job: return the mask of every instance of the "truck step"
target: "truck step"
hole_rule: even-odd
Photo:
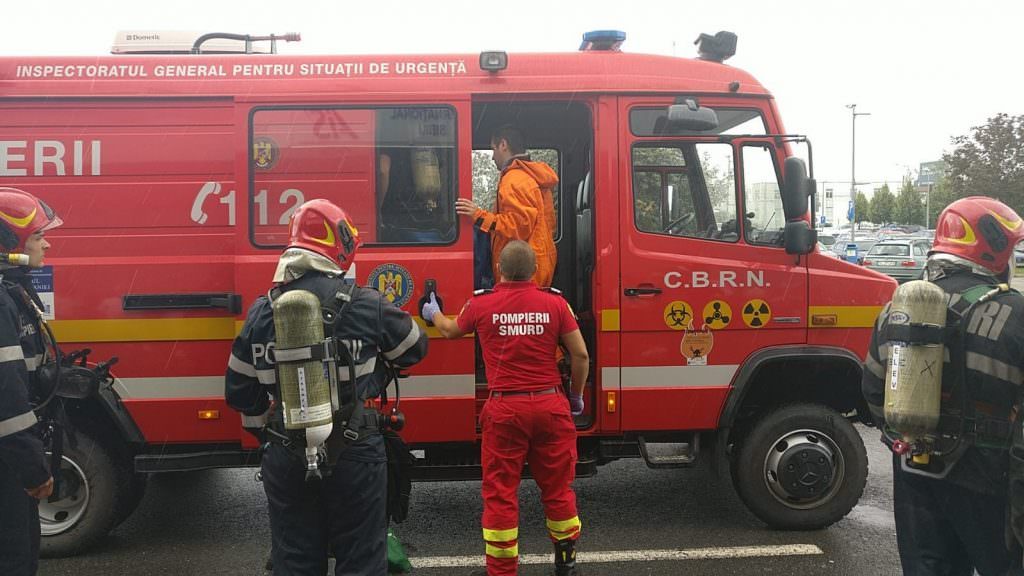
[[[479,480],[483,477],[481,464],[444,464],[440,463],[426,464],[422,459],[418,459],[417,464],[413,469],[413,480],[418,481],[428,481]],[[594,476],[597,471],[597,463],[596,459],[584,457],[582,454],[576,464],[576,477],[587,477]],[[522,478],[532,478],[530,472],[529,465],[525,465],[522,474]]]
[[[640,453],[649,468],[656,469],[681,468],[693,466],[699,452],[699,434],[694,433],[691,442],[672,443],[658,442],[647,442],[644,436],[639,436],[637,442]]]

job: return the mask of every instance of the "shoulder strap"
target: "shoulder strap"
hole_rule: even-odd
[[[562,292],[554,287],[549,286],[547,287],[540,287],[539,289],[546,292],[552,293],[558,295],[562,295]]]
[[[948,308],[952,311],[962,320],[967,311],[974,305],[980,302],[989,300],[1005,293],[1020,293],[1006,284],[991,285],[989,284],[979,284],[963,291],[957,294],[960,298],[952,299]]]
[[[475,296],[479,296],[487,294],[493,293],[493,289],[479,289],[474,291],[473,294]]]
[[[356,295],[357,287],[354,282],[345,282],[341,288],[335,292],[332,298],[327,298],[322,304],[324,312],[325,335],[329,336],[333,336],[335,325],[343,316],[349,305]]]

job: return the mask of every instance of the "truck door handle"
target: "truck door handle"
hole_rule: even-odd
[[[637,297],[635,296],[654,295],[661,294],[662,290],[658,288],[654,287],[635,287],[624,289],[624,295],[628,296]]]

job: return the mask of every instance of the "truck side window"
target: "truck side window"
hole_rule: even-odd
[[[376,193],[378,209],[377,230],[379,243],[443,243],[454,239],[455,225],[453,208],[455,184],[454,160],[455,154],[455,112],[447,108],[410,108],[379,109],[376,113],[376,140],[377,152]]]
[[[633,148],[633,193],[634,223],[639,231],[666,235],[736,241],[739,234],[734,226],[736,210],[731,147],[721,144],[705,144],[680,143],[673,145],[639,145]],[[734,223],[732,230],[726,225],[730,222]]]
[[[767,147],[759,145],[750,145],[742,147],[744,204],[745,218],[744,237],[748,243],[761,245],[782,246],[785,223],[780,187],[771,150]]]
[[[373,108],[271,108],[254,110],[251,122],[250,238],[256,247],[281,248],[287,241],[287,223],[292,213],[303,201],[324,197],[342,207],[359,230],[364,244],[442,244],[454,241],[456,232],[454,201],[458,193],[455,166],[455,111],[447,107],[381,107]]]

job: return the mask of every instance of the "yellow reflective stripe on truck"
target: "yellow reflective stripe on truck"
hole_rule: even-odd
[[[808,328],[872,328],[876,319],[883,307],[879,306],[808,306]]]
[[[185,341],[218,340],[233,340],[241,326],[233,317],[206,318],[194,318],[120,319],[78,320],[54,320],[49,322],[59,343],[87,342]]]
[[[193,318],[118,319],[54,320],[49,322],[59,343],[94,342],[144,342],[177,341],[232,340],[241,332],[244,321],[229,317],[199,317]],[[443,338],[436,328],[426,326],[422,320],[414,316],[414,320],[425,330],[430,338]]]

